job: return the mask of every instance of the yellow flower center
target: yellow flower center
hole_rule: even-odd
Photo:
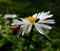
[[[36,21],[36,18],[30,16],[24,19],[27,20],[32,23]]]

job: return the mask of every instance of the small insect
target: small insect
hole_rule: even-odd
[[[18,26],[12,26],[12,31],[15,36],[17,34],[20,27]]]

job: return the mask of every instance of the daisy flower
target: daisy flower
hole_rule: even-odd
[[[5,19],[10,18],[16,18],[18,16],[15,14],[5,14],[4,17]]]
[[[18,16],[15,14],[5,14],[3,18],[4,19],[6,20],[5,25],[11,24],[12,20]]]
[[[42,28],[47,29],[52,29],[52,27],[46,24],[54,24],[54,22],[55,24],[54,19],[47,19],[50,18],[54,15],[49,13],[51,12],[49,11],[47,12],[40,12],[28,17],[24,18],[19,18],[23,21],[21,21],[14,19],[12,25],[20,25],[21,28],[22,26],[22,37],[26,31],[27,30],[30,32],[32,28],[33,24],[34,26],[38,31],[40,34],[44,35],[45,34]]]

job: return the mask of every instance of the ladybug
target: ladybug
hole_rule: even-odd
[[[18,26],[12,26],[12,31],[15,36],[17,34],[20,27]]]

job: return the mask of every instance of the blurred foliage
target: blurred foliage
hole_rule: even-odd
[[[54,14],[53,18],[55,19],[56,23],[56,24],[52,26],[53,28],[53,29],[49,31],[50,30],[46,31],[45,31],[47,35],[51,38],[52,42],[48,41],[45,36],[44,38],[42,35],[40,35],[35,29],[34,32],[31,45],[30,46],[30,51],[60,51],[60,26],[59,28],[60,24],[60,0],[0,0],[0,14],[5,15],[3,14],[9,13],[14,14],[14,13],[18,15],[18,17],[25,17],[33,14],[37,12],[46,11],[51,11],[52,14]],[[27,43],[29,38],[29,34],[27,31],[26,34],[25,33],[24,37],[20,37],[18,38],[12,33],[11,26],[9,25],[5,25],[6,20],[2,19],[1,18],[3,17],[0,17],[0,51],[28,51],[26,50],[27,48],[28,43]]]

